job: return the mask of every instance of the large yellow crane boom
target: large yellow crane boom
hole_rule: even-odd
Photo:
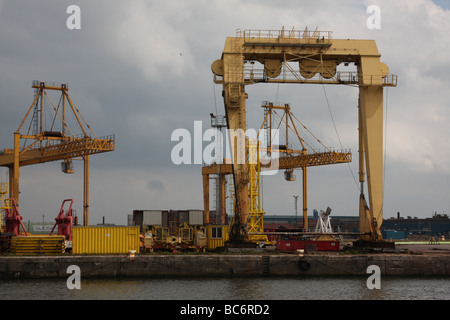
[[[23,166],[60,160],[66,165],[70,165],[73,158],[81,157],[84,161],[83,224],[89,225],[89,155],[115,150],[115,141],[114,136],[99,138],[95,135],[78,110],[69,96],[67,84],[58,84],[34,81],[32,87],[36,92],[35,97],[25,117],[14,134],[14,149],[5,149],[0,154],[0,166],[9,167],[9,194],[19,205],[19,168]],[[78,137],[74,134],[68,124],[68,115],[67,108],[74,115],[77,125],[82,132]],[[30,127],[34,125],[34,132],[23,134],[21,131],[32,110],[34,110]],[[59,104],[55,107],[46,90],[58,91],[61,93]],[[53,119],[50,124],[44,124],[44,107],[46,103],[51,110]],[[67,166],[63,169],[67,173],[74,172]]]
[[[397,77],[389,73],[388,66],[380,61],[380,54],[374,40],[332,39],[332,31],[305,31],[293,30],[288,31],[282,30],[238,30],[236,36],[227,38],[221,59],[214,61],[211,67],[214,74],[215,83],[223,85],[223,93],[228,129],[239,129],[246,130],[246,98],[245,86],[258,83],[274,83],[353,84],[359,86],[359,93],[360,177],[361,184],[367,177],[369,205],[364,205],[364,196],[362,187],[360,197],[361,206],[360,215],[360,223],[361,241],[376,241],[382,239],[379,230],[383,216],[383,86],[397,86]],[[234,157],[232,167],[235,180],[237,214],[245,218],[248,214],[248,189],[249,175],[248,166],[239,164]],[[342,63],[355,63],[357,72],[341,72],[336,69]],[[257,62],[263,66],[262,70],[257,70],[253,67]],[[239,235],[237,241],[243,238]]]

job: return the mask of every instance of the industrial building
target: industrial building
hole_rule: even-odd
[[[446,214],[438,214],[434,213],[432,217],[426,218],[421,218],[408,216],[405,218],[400,216],[399,212],[396,218],[385,219],[383,223],[383,229],[388,230],[403,231],[406,236],[420,235],[427,236],[443,236],[446,238],[450,237],[450,217]]]
[[[384,219],[381,226],[381,230],[384,239],[404,239],[413,236],[443,236],[450,239],[450,217],[446,214],[435,214],[430,217],[426,218],[410,217],[412,216],[402,217],[398,213],[396,217]],[[266,230],[270,229],[281,228],[292,229],[302,227],[302,222],[293,215],[266,215],[264,218],[264,227]],[[332,216],[331,220],[334,231],[349,232],[359,232],[359,216]],[[316,225],[317,219],[316,213],[313,217],[309,216],[309,225],[312,226]]]

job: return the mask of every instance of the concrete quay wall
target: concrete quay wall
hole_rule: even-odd
[[[126,255],[50,256],[0,256],[0,278],[67,278],[72,272],[68,272],[68,266],[75,265],[79,267],[81,277],[221,277],[246,276],[367,276],[367,268],[372,265],[377,265],[380,269],[381,275],[394,276],[450,276],[450,255],[411,255],[407,254],[339,255],[307,255],[302,258],[295,254],[260,255],[254,254],[221,254],[183,255],[136,255],[134,259]]]

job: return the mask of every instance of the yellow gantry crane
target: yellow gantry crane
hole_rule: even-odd
[[[361,183],[359,225],[361,241],[378,242],[382,240],[380,229],[383,217],[383,87],[397,85],[397,76],[390,74],[388,66],[379,60],[381,56],[374,40],[332,39],[332,31],[286,30],[237,30],[236,37],[227,37],[221,58],[213,62],[211,66],[215,83],[223,85],[223,93],[228,129],[239,129],[246,130],[246,98],[245,86],[260,83],[276,83],[357,85],[359,89],[358,117],[359,121],[359,179]],[[242,225],[248,217],[248,193],[249,169],[247,165],[238,163],[235,153],[231,164],[236,190],[236,212]],[[246,237],[244,228],[235,228],[237,232],[229,236],[236,241],[242,241]],[[356,71],[344,72],[336,70],[339,65],[351,63],[356,66]],[[367,170],[367,179],[369,203],[365,200],[363,187],[366,177]],[[256,68],[259,64],[261,68]]]
[[[115,149],[115,140],[114,136],[98,138],[87,123],[71,99],[68,93],[68,85],[37,81],[33,81],[32,86],[35,90],[35,97],[23,120],[14,135],[14,149],[5,149],[0,152],[0,166],[9,168],[9,196],[19,204],[19,167],[54,161],[62,161],[62,170],[66,173],[73,173],[72,159],[81,158],[84,162],[83,212],[83,225],[89,225],[89,156],[94,154],[112,151]],[[69,128],[68,121],[70,114],[74,116],[76,125],[81,133],[76,136],[74,128]],[[46,91],[60,92],[59,103],[55,105]],[[32,116],[27,133],[20,133],[30,113]],[[45,122],[46,114],[50,120]]]

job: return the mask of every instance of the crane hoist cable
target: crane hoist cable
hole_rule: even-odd
[[[343,148],[335,122],[333,115],[328,98],[324,84],[322,84],[322,86],[326,101],[327,105],[334,128],[340,145],[341,149]],[[352,176],[358,190],[361,192],[360,188],[357,181],[353,171],[350,165],[350,163],[347,163],[347,164]]]
[[[387,144],[387,131],[388,125],[387,121],[388,115],[388,87],[386,87],[386,93],[385,110],[386,108],[385,117],[385,121],[384,144],[384,156],[383,163],[384,161],[383,170],[383,191],[382,196],[383,204],[381,209],[383,210],[384,204],[385,187],[386,167]],[[381,212],[377,214],[379,215],[378,216],[382,213]]]
[[[278,83],[276,94],[275,102],[278,103],[278,97],[279,93],[280,83]]]
[[[214,99],[215,109],[216,114],[218,114],[217,100],[216,96],[214,79],[214,74],[212,74],[212,86]]]

